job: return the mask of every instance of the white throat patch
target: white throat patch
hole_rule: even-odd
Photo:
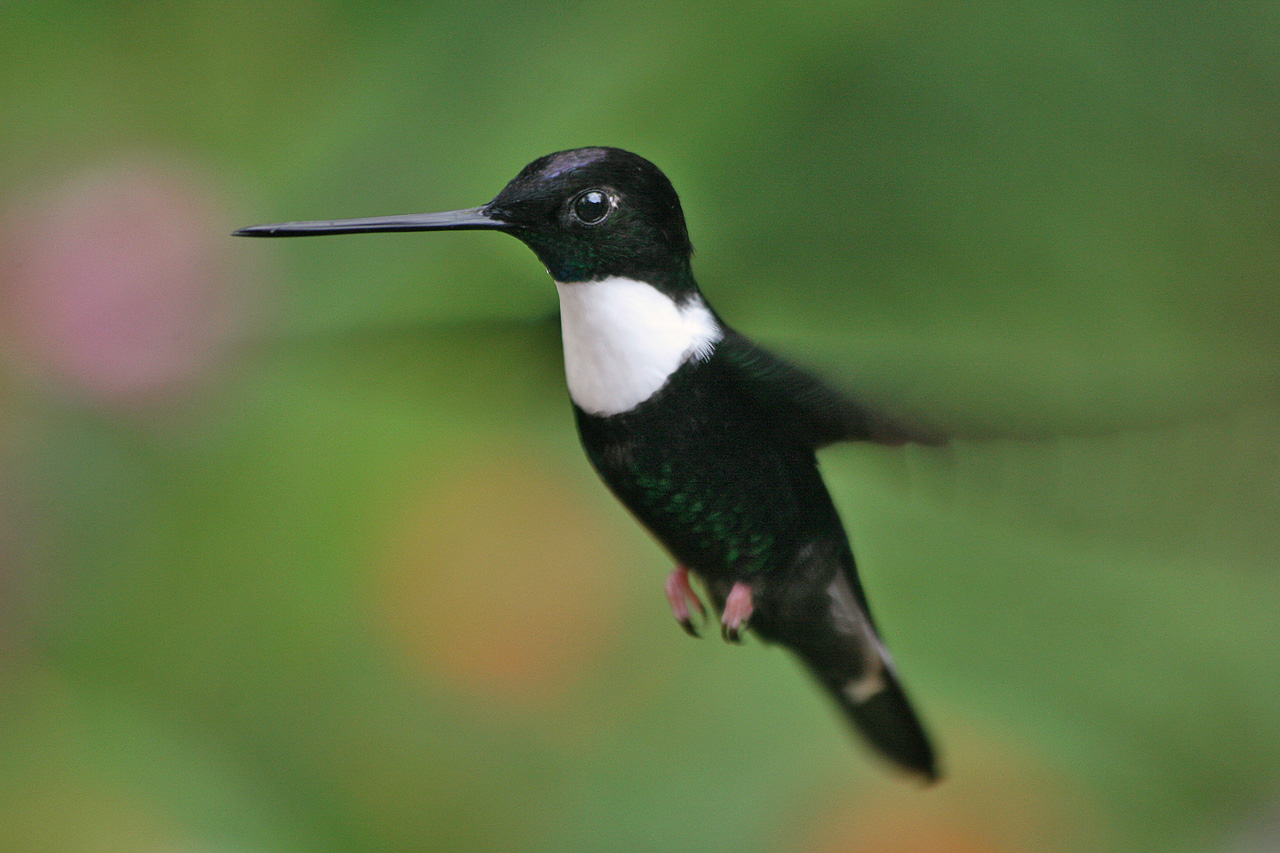
[[[557,283],[560,301],[563,346],[567,383],[573,402],[588,413],[605,416],[626,412],[656,393],[679,367],[691,359],[706,360],[724,335],[704,301],[697,294],[682,306],[646,282],[619,277],[587,282]]]

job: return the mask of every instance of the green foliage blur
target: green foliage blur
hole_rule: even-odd
[[[1280,4],[1260,2],[606,2],[0,3],[0,851],[1035,851],[1280,849],[1280,286]],[[672,622],[660,587],[670,562],[602,489],[578,451],[559,361],[554,292],[532,254],[510,238],[480,233],[235,241],[228,232],[249,223],[455,209],[484,203],[532,158],[595,143],[634,149],[664,168],[684,198],[701,286],[726,320],[887,409],[918,413],[964,437],[945,449],[837,447],[822,456],[880,623],[943,752],[946,780],[923,791],[871,758],[780,650],[689,641]]]

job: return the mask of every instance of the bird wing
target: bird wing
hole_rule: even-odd
[[[816,449],[838,441],[863,441],[891,445],[915,442],[930,445],[945,444],[946,438],[935,430],[900,419],[891,418],[861,404],[831,387],[815,376],[770,353],[736,332],[729,331],[716,348],[742,383],[744,391],[765,409],[791,419],[804,433],[808,443]]]

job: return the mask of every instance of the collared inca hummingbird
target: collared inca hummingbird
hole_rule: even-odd
[[[836,441],[936,442],[934,435],[892,422],[748,340],[728,326],[707,303],[692,276],[692,248],[678,196],[668,178],[646,158],[615,148],[591,147],[553,153],[529,164],[491,201],[480,207],[443,213],[260,225],[234,232],[244,236],[294,236],[369,232],[486,229],[510,233],[531,248],[550,273],[559,293],[565,372],[583,447],[603,482],[672,555],[677,565],[664,586],[674,615],[695,636],[694,614],[706,611],[688,578],[700,579],[718,612],[723,636],[736,641],[744,629],[788,649],[804,664],[861,733],[886,757],[931,781],[937,777],[935,754],[872,620],[846,533],[819,471],[815,451]]]

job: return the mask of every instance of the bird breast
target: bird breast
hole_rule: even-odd
[[[708,359],[725,334],[704,300],[696,294],[680,304],[646,282],[620,277],[609,277],[597,281],[557,283],[560,301],[563,345],[567,384],[574,403],[591,415],[610,416],[631,410],[661,389],[676,370],[690,359]]]

